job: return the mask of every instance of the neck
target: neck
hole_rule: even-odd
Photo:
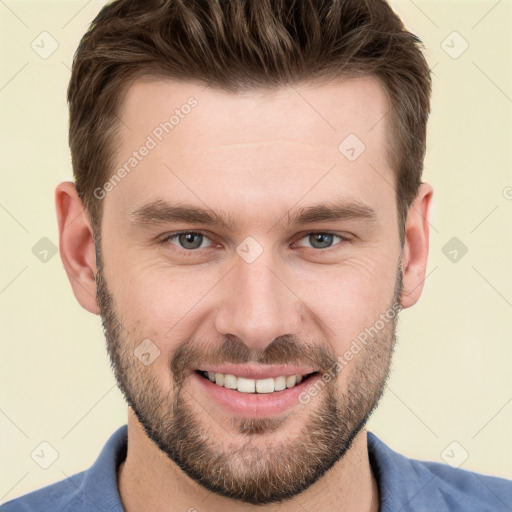
[[[240,512],[261,511],[261,507],[232,500],[212,493],[198,484],[177,467],[147,436],[130,408],[128,418],[128,447],[126,460],[118,467],[118,488],[125,512],[168,512],[208,510],[210,512]],[[342,459],[335,464],[324,476],[302,493],[288,501],[265,506],[265,512],[281,512],[296,511],[298,502],[300,509],[309,510],[356,512],[379,512],[379,498],[378,487],[370,466],[366,436],[366,431],[362,430],[356,437],[351,447]]]

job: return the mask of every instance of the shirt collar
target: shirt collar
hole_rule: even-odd
[[[444,497],[453,493],[453,489],[448,488],[446,493],[441,491],[446,485],[433,469],[442,465],[430,463],[431,465],[407,458],[391,449],[371,432],[367,432],[368,451],[371,466],[376,478],[379,491],[380,507],[379,512],[445,511],[452,510]],[[117,468],[125,460],[127,452],[127,424],[114,432],[106,443],[96,461],[85,474],[81,485],[85,498],[95,504],[100,509],[107,509],[112,512],[124,512],[117,485]],[[459,506],[471,506],[470,497],[460,496],[456,500]]]
[[[119,494],[117,482],[117,467],[125,460],[127,453],[127,425],[123,425],[111,435],[95,462],[86,473],[82,483],[85,499],[92,502],[97,506],[97,510],[108,510],[112,512],[125,512]]]

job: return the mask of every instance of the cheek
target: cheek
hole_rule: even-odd
[[[196,304],[200,310],[200,301],[210,293],[215,286],[222,278],[224,272],[218,267],[213,267],[201,269],[189,267],[172,267],[165,265],[148,266],[141,270],[134,276],[130,289],[137,292],[141,300],[140,309],[142,313],[160,318],[164,317],[170,320],[177,320],[192,310]]]
[[[226,270],[212,267],[200,270],[192,267],[172,267],[160,261],[147,261],[142,264],[137,264],[132,260],[123,273],[116,281],[116,308],[129,329],[139,337],[155,340],[161,350],[167,353],[174,350],[177,344],[190,337],[194,330],[204,322],[208,313],[211,309],[215,288],[219,285]],[[117,270],[121,273],[121,267]]]
[[[301,288],[297,295],[305,298],[306,305],[319,317],[317,322],[322,328],[326,339],[334,340],[336,353],[340,353],[346,350],[359,333],[372,326],[381,315],[385,313],[392,304],[396,278],[396,266],[390,258],[386,264],[377,257],[367,257],[363,259],[346,260],[341,267],[325,269],[323,274],[317,274],[310,281],[302,281]]]

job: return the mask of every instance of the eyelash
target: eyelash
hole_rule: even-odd
[[[349,241],[349,238],[340,235],[329,231],[313,231],[307,233],[299,238],[299,241],[316,234],[331,235],[340,239],[340,242],[336,243],[329,247],[323,248],[306,247],[307,249],[311,249],[319,253],[325,253],[333,249],[337,246]],[[168,244],[170,240],[175,238],[183,234],[188,234],[201,235],[213,242],[206,233],[199,231],[180,231],[168,234],[161,240],[161,244],[164,245]],[[198,253],[205,249],[207,249],[211,247],[192,249],[186,249],[176,244],[172,244],[184,252],[189,254]]]

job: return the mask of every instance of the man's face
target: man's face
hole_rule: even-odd
[[[135,83],[129,90],[119,117],[123,121],[115,167],[130,169],[104,197],[98,294],[110,354],[120,388],[149,438],[193,479],[219,495],[256,504],[285,500],[306,489],[343,457],[379,399],[388,373],[401,288],[400,249],[393,173],[387,159],[387,101],[379,82],[369,79],[311,87],[286,88],[264,93],[231,94],[189,84],[166,81]],[[309,375],[293,387],[267,393],[246,393],[210,382],[203,371],[216,371],[242,377],[259,376],[278,388],[283,379],[268,380],[269,376]],[[211,223],[178,208],[204,209],[222,222]]]

